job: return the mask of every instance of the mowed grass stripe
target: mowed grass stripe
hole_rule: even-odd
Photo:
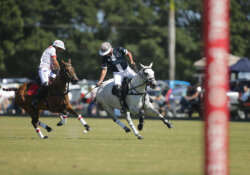
[[[44,174],[48,175],[52,174],[69,175],[81,174],[92,175],[96,174],[107,175],[126,175],[150,174],[159,175],[163,174],[178,175],[199,175],[203,173],[203,122],[197,121],[173,121],[174,129],[168,129],[160,120],[146,120],[144,130],[140,133],[144,136],[144,140],[139,140],[131,133],[126,133],[110,119],[95,119],[87,118],[86,120],[92,128],[91,133],[83,134],[84,129],[76,118],[70,118],[65,126],[61,127],[55,126],[59,118],[41,118],[41,121],[51,126],[55,131],[48,133],[42,129],[44,135],[48,135],[49,139],[45,140],[41,140],[35,132],[30,122],[30,117],[0,117],[0,173],[6,175],[12,174],[15,175],[37,175]],[[250,123],[231,123],[231,133],[230,131],[231,145],[230,150],[231,174],[243,175],[247,175],[249,170],[250,156],[250,140],[248,135],[250,130]],[[134,119],[135,124],[139,123]],[[127,121],[121,120],[125,123]]]

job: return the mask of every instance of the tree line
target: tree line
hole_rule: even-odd
[[[80,78],[93,79],[97,79],[100,72],[101,57],[97,54],[102,41],[110,41],[114,47],[119,46],[123,46],[132,52],[136,63],[148,64],[154,62],[154,68],[157,79],[168,79],[169,75],[168,40],[168,28],[169,0],[87,0],[45,0],[41,1],[23,0],[0,0],[0,77],[24,77],[33,78],[37,73],[37,67],[39,63],[42,52],[56,39],[64,40],[67,50],[58,56],[59,60],[71,58],[77,73]],[[193,81],[195,70],[193,66],[194,62],[203,56],[202,25],[202,17],[203,12],[201,0],[175,0],[176,47],[176,79]],[[232,54],[244,57],[250,57],[250,46],[249,42],[250,30],[250,1],[242,0],[231,0],[230,19],[230,49]]]

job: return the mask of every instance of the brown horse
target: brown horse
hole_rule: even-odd
[[[18,88],[14,88],[2,89],[8,91],[12,90],[16,91],[15,97],[15,101],[18,106],[22,108],[31,116],[32,120],[32,124],[38,134],[40,138],[45,139],[49,136],[43,136],[42,132],[38,126],[45,128],[49,133],[53,129],[47,125],[39,121],[40,111],[47,110],[54,113],[60,113],[65,114],[69,113],[77,116],[82,125],[87,129],[83,131],[85,132],[90,130],[89,126],[80,114],[76,113],[73,109],[70,103],[68,94],[69,90],[69,82],[75,83],[79,80],[75,73],[74,69],[71,64],[70,58],[68,62],[62,61],[60,64],[60,71],[55,80],[49,85],[48,96],[39,101],[38,107],[36,109],[31,105],[33,96],[29,94],[29,90],[34,83],[25,83],[17,89]],[[59,121],[58,126],[61,125]]]

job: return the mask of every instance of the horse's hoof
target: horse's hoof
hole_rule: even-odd
[[[140,132],[143,128],[143,124],[138,124],[138,130],[140,130]]]
[[[173,128],[172,124],[167,120],[165,118],[163,121],[165,125],[167,125],[168,128]]]
[[[166,124],[168,128],[173,128],[172,124],[170,123],[168,123]]]
[[[172,124],[168,122],[164,123],[166,124],[168,128],[173,128]]]
[[[91,129],[89,125],[87,124],[83,126],[85,127],[87,131],[90,131]]]
[[[63,124],[61,121],[57,123],[57,126],[62,126]]]
[[[48,136],[44,136],[43,139],[48,139]]]
[[[142,140],[144,138],[140,135],[139,135],[136,137],[140,140]]]
[[[48,126],[46,128],[47,132],[51,132],[53,129]]]
[[[124,129],[126,133],[130,132],[130,128],[126,127]]]

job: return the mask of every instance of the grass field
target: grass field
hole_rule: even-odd
[[[203,174],[203,123],[200,121],[173,121],[174,128],[170,130],[160,120],[146,120],[144,130],[140,133],[144,136],[144,140],[137,140],[135,136],[131,133],[126,133],[110,119],[86,119],[91,126],[93,130],[87,134],[83,134],[83,129],[78,120],[74,118],[68,120],[67,126],[59,127],[56,126],[58,118],[42,118],[41,121],[50,125],[55,131],[48,133],[49,139],[45,140],[40,140],[31,125],[29,117],[0,117],[0,175],[39,175],[43,174],[50,175],[123,175],[138,175],[142,174],[149,175],[199,175]],[[249,175],[250,163],[250,123],[230,122],[230,170],[232,175]],[[45,136],[47,131],[42,130]]]

